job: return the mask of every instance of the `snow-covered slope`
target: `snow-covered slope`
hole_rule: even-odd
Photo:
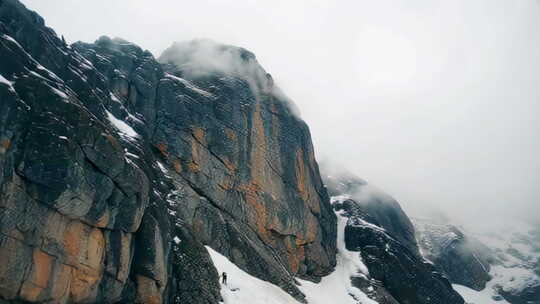
[[[354,276],[363,276],[368,273],[367,267],[361,262],[360,253],[349,251],[345,248],[344,234],[344,230],[348,219],[336,213],[338,220],[338,229],[337,246],[338,250],[336,270],[327,277],[322,278],[321,282],[317,284],[307,281],[300,281],[302,285],[300,289],[307,295],[308,303],[317,304],[335,303],[338,304],[376,304],[376,302],[369,298],[361,291],[357,287],[352,286],[350,278]]]
[[[511,304],[506,301],[499,296],[493,293],[492,284],[488,283],[485,289],[481,291],[477,291],[468,287],[461,285],[453,284],[453,288],[464,298],[467,304],[492,304],[495,302],[498,304]]]
[[[348,220],[337,213],[338,221],[338,233],[337,244],[338,250],[336,267],[333,273],[325,277],[318,283],[298,279],[300,290],[304,293],[309,304],[377,304],[377,302],[370,299],[361,291],[357,288],[352,286],[350,277],[355,276],[363,276],[368,273],[366,266],[362,263],[358,252],[352,252],[345,249],[344,234],[344,229]],[[222,284],[221,294],[225,304],[298,304],[296,300],[277,286],[259,279],[250,275],[239,268],[222,255],[212,249],[207,247],[213,262],[219,273],[227,272],[227,284]]]
[[[540,246],[537,232],[534,227],[523,223],[518,224],[514,223],[497,228],[482,229],[478,227],[465,229],[469,235],[477,239],[491,251],[493,255],[492,267],[489,273],[492,278],[487,284],[485,289],[477,291],[461,285],[453,284],[454,288],[465,298],[468,303],[481,304],[490,304],[495,302],[499,304],[516,303],[540,303],[540,297],[538,293],[540,282],[539,272],[540,268]]]
[[[295,304],[299,303],[295,299],[278,287],[268,282],[261,280],[246,273],[231,262],[224,256],[207,246],[206,247],[219,274],[224,272],[227,273],[227,284],[222,283],[221,290],[221,294],[225,304]]]

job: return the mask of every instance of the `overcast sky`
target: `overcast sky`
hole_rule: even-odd
[[[303,117],[310,125],[318,157],[330,157],[397,198],[409,212],[426,204],[438,206],[451,213],[486,221],[491,214],[540,217],[540,2],[536,0],[458,0],[446,1],[420,0],[325,1],[319,0],[293,1],[289,0],[253,1],[94,0],[90,1],[56,0],[22,0],[28,7],[39,12],[50,26],[69,41],[93,41],[101,35],[118,36],[136,43],[154,53],[156,57],[174,41],[207,38],[244,47],[254,52],[259,61],[300,108]]]

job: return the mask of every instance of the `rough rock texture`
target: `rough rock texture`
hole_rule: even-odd
[[[443,304],[464,303],[460,295],[452,289],[450,282],[442,273],[438,272],[434,265],[425,260],[415,251],[411,251],[399,241],[391,236],[385,229],[377,225],[370,215],[363,212],[359,204],[352,200],[347,200],[342,204],[336,205],[337,210],[344,210],[344,216],[349,217],[345,231],[345,243],[348,250],[360,252],[362,260],[368,268],[370,277],[382,283],[385,289],[400,303],[408,304],[437,303]]]
[[[433,262],[437,268],[448,276],[452,283],[463,285],[476,290],[481,290],[485,288],[486,284],[491,278],[489,274],[490,269],[490,265],[494,260],[488,249],[477,240],[469,238],[460,230],[456,227],[451,225],[435,223],[429,220],[416,219],[414,222],[420,247],[424,257]]]
[[[343,169],[340,170],[339,174],[331,174],[335,168],[328,168],[330,164],[322,163],[321,169],[325,174],[325,184],[330,195],[335,196],[342,195],[346,195],[355,201],[357,207],[364,213],[370,216],[370,222],[385,229],[388,234],[400,242],[412,252],[418,254],[418,249],[414,226],[409,218],[402,209],[400,205],[394,198],[387,194],[370,185],[364,180],[359,178]]]
[[[220,300],[218,276],[203,245],[209,245],[252,274],[279,285],[301,301],[303,296],[294,283],[294,276],[315,280],[330,272],[335,264],[336,220],[320,177],[307,125],[293,114],[289,104],[248,50],[220,45],[244,68],[199,74],[180,66],[159,63],[150,53],[126,41],[104,37],[92,44],[79,43],[69,46],[45,25],[42,18],[15,0],[0,0],[0,261],[0,300],[5,301],[68,303],[216,303]]]
[[[351,278],[352,287],[353,286],[363,291],[370,299],[375,300],[379,304],[400,304],[388,291],[381,282],[376,280],[372,278],[368,279],[362,276],[355,276]]]
[[[359,251],[363,263],[367,266],[369,273],[365,278],[361,276],[350,278],[353,285],[363,291],[372,299],[384,304],[393,304],[397,303],[406,304],[463,304],[464,300],[452,287],[448,279],[431,263],[426,260],[420,255],[416,242],[414,228],[410,220],[394,199],[370,186],[364,181],[344,170],[333,170],[325,164],[321,167],[325,180],[325,184],[333,197],[334,208],[340,215],[348,218],[344,233],[346,248],[351,251]]]

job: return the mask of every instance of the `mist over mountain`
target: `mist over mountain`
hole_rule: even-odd
[[[49,24],[69,41],[93,41],[100,36],[122,37],[148,49],[158,57],[172,42],[206,38],[249,49],[272,75],[275,81],[298,105],[313,134],[316,152],[319,158],[338,155],[341,164],[399,199],[404,208],[420,210],[432,207],[469,219],[471,214],[509,215],[538,221],[539,182],[538,99],[540,38],[536,30],[539,26],[540,5],[534,0],[517,1],[489,0],[438,2],[414,1],[317,1],[313,3],[282,1],[267,3],[206,0],[186,5],[170,1],[121,3],[102,0],[80,3],[58,0],[25,0],[24,2],[44,16]]]
[[[0,299],[0,303],[140,303],[261,304],[265,303],[352,304],[533,304],[540,303],[540,239],[538,199],[538,96],[540,38],[534,34],[540,12],[539,2],[456,2],[441,4],[421,2],[329,2],[220,3],[211,1],[183,4],[170,1],[90,2],[0,0]]]

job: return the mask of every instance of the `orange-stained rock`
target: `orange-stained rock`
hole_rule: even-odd
[[[304,154],[302,149],[298,149],[296,152],[295,166],[295,170],[297,186],[298,191],[300,195],[304,201],[314,213],[320,214],[320,208],[319,201],[316,199],[311,197],[310,193],[315,192],[315,190],[311,189],[312,181],[306,173],[306,165],[304,161]]]
[[[145,304],[162,304],[162,292],[158,286],[156,281],[150,278],[141,275],[137,275],[136,278],[137,290],[137,294],[136,303]]]
[[[291,272],[295,274],[298,272],[301,263],[305,257],[305,251],[303,246],[299,246],[292,236],[289,236],[284,239],[287,252],[287,259]]]
[[[237,170],[237,166],[227,158],[223,158],[223,162],[227,169],[228,169],[229,173],[233,173]]]
[[[233,132],[233,130],[229,128],[225,128],[225,133],[228,139],[234,141],[238,140],[237,139],[237,136],[235,132],[234,130]]]
[[[33,302],[38,300],[40,296],[48,286],[51,279],[52,268],[54,260],[53,257],[45,253],[39,249],[34,249],[33,256],[31,271],[29,276],[24,282],[21,289],[20,294],[21,298],[27,301]]]
[[[6,152],[9,148],[11,144],[11,141],[9,139],[5,138],[5,139],[0,140],[0,154],[2,154]]]
[[[266,156],[266,139],[264,129],[264,123],[261,116],[261,106],[259,102],[255,106],[255,110],[252,117],[253,123],[253,127],[251,131],[252,148],[251,155],[251,175],[253,182],[259,185],[266,185],[266,181],[265,174],[267,165],[265,160]]]
[[[86,246],[86,251],[83,257],[82,263],[88,266],[93,269],[100,270],[103,266],[103,259],[105,247],[105,240],[103,234],[101,230],[94,227],[89,234],[87,239]]]
[[[239,186],[238,189],[243,193],[246,204],[247,202],[252,209],[248,209],[248,212],[254,212],[254,214],[248,215],[248,219],[252,225],[256,226],[260,237],[266,241],[270,241],[271,236],[266,226],[268,221],[268,216],[265,204],[259,194],[261,190],[259,185],[253,182],[252,183]]]
[[[110,216],[111,216],[109,208],[107,208],[103,214],[101,216],[94,224],[96,227],[104,228],[107,227],[110,221]]]
[[[167,144],[165,142],[161,142],[155,145],[156,147],[160,152],[163,156],[168,157],[169,153],[167,149]]]
[[[75,266],[79,264],[79,258],[81,251],[81,243],[86,237],[84,234],[84,224],[79,221],[71,221],[67,226],[65,232],[64,231],[63,246],[66,257],[66,262],[70,265]]]
[[[51,298],[55,300],[55,303],[64,303],[68,300],[71,281],[72,275],[72,267],[62,264],[57,262],[54,268],[54,272],[51,281],[52,281],[50,293]]]
[[[308,192],[306,181],[305,167],[302,149],[298,149],[296,152],[295,166],[295,170],[298,190],[301,196],[304,201],[307,201],[309,193]]]
[[[84,302],[85,300],[91,302],[93,298],[95,298],[97,292],[97,288],[102,275],[102,272],[88,267],[83,265],[79,265],[78,267],[73,268],[70,289],[70,295],[71,299],[75,302]]]
[[[193,127],[192,129],[192,133],[194,137],[199,143],[204,144],[205,144],[205,131],[203,128],[197,127]]]
[[[103,273],[103,259],[105,247],[105,240],[101,229],[91,227],[78,221],[73,221],[69,223],[64,235],[64,245],[66,262],[73,267],[70,288],[70,297],[76,302],[93,299],[96,295],[98,285]]]
[[[199,172],[200,170],[200,165],[197,163],[193,161],[189,161],[187,165],[187,166],[189,170],[189,171],[194,172]]]
[[[233,189],[234,180],[233,182],[232,178],[224,178],[226,179],[222,181],[217,184],[220,188],[226,191]]]
[[[182,172],[182,168],[181,161],[179,159],[175,159],[174,161],[173,159],[173,165],[174,169],[177,173],[181,173]]]
[[[127,280],[131,267],[131,248],[132,234],[128,233],[121,232],[121,243],[119,263],[118,265],[117,280],[124,282]]]

